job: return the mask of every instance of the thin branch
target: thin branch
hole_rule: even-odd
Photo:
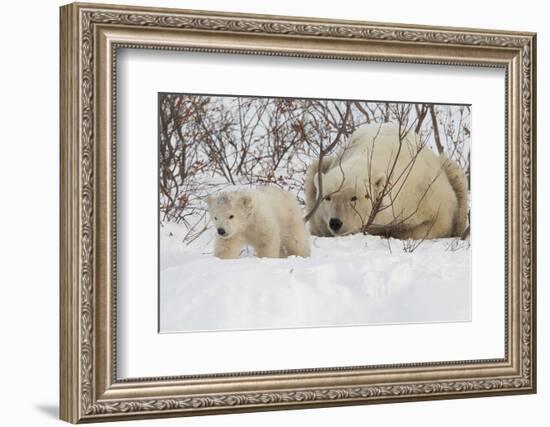
[[[444,153],[444,149],[441,143],[436,114],[435,112],[434,105],[430,104],[428,108],[430,113],[434,133],[434,137],[437,148],[440,155]]]

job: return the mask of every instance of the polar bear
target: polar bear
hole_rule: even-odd
[[[319,161],[312,163],[306,172],[305,187],[307,211],[312,211],[317,202],[318,207],[309,221],[310,234],[321,236],[340,236],[365,231],[370,234],[379,234],[402,239],[427,239],[462,236],[466,228],[468,219],[468,188],[465,174],[455,162],[442,155],[438,156],[424,144],[415,133],[411,132],[400,139],[399,135],[400,129],[393,124],[365,124],[352,134],[348,143],[339,153],[324,158],[319,172]],[[322,202],[317,201],[320,188],[322,195]]]
[[[209,195],[206,200],[210,217],[216,228],[215,256],[224,259],[233,259],[238,257],[243,246],[250,245],[254,247],[258,257],[278,258],[293,255],[304,257],[310,256],[310,240],[308,231],[302,218],[302,211],[295,197],[290,193],[275,187],[266,186],[248,190],[239,190],[222,193],[216,196]]]

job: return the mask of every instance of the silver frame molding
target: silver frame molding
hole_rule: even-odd
[[[61,140],[60,265],[60,418],[71,423],[237,412],[530,393],[536,392],[536,115],[536,35],[532,33],[346,21],[75,3],[60,8],[60,136]],[[116,57],[118,48],[153,49],[290,56],[329,59],[498,67],[506,71],[506,88],[502,88],[506,103],[506,213],[506,254],[505,358],[496,360],[481,360],[398,365],[343,367],[163,378],[116,379],[116,108]]]

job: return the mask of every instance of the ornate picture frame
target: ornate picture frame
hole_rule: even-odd
[[[60,66],[61,211],[60,226],[60,418],[71,423],[237,412],[470,397],[536,392],[536,34],[530,33],[359,22],[76,3],[61,7]],[[505,184],[506,188],[505,237],[505,358],[498,359],[371,366],[347,366],[266,372],[223,373],[193,376],[117,379],[117,314],[116,156],[116,64],[118,48],[185,51],[348,60],[456,66],[495,67],[505,70],[506,146]]]

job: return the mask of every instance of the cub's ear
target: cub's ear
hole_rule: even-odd
[[[210,207],[211,207],[215,199],[215,197],[211,195],[208,195],[205,200],[209,208]]]
[[[252,199],[251,195],[247,194],[243,194],[240,199],[240,203],[243,208],[248,208],[250,207],[252,203]]]

